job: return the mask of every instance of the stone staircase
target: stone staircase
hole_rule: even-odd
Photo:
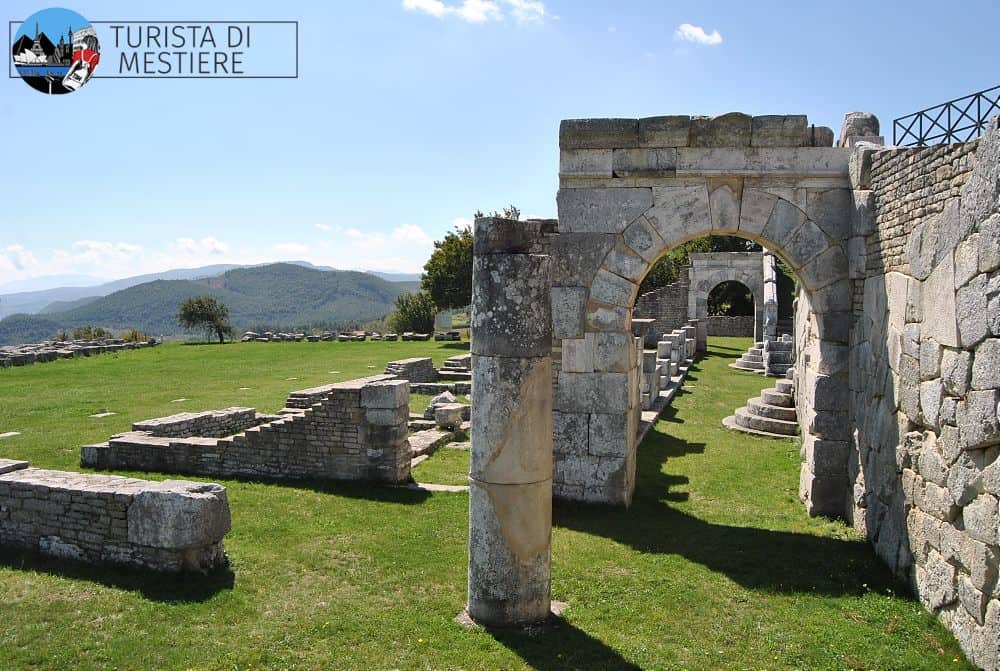
[[[438,379],[450,381],[471,381],[472,374],[471,367],[471,354],[463,354],[450,357],[444,361],[443,367],[438,370]]]
[[[762,359],[765,375],[783,378],[793,366],[795,357],[793,343],[790,336],[785,335],[778,339],[765,342],[762,354]]]
[[[794,382],[788,378],[777,380],[775,388],[763,389],[759,397],[749,399],[746,406],[736,410],[734,415],[724,418],[723,425],[727,428],[765,437],[782,438],[798,435],[798,426],[794,395]]]
[[[740,358],[730,365],[731,368],[762,374],[764,374],[765,369],[763,361],[763,353],[765,342],[755,342]]]

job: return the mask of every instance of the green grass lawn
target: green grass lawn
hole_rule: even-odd
[[[0,556],[0,669],[572,669],[970,669],[952,636],[892,581],[864,541],[840,523],[807,517],[797,499],[798,449],[794,441],[770,441],[727,432],[719,421],[770,381],[725,368],[750,341],[716,338],[708,355],[693,368],[686,387],[640,448],[638,490],[630,510],[572,504],[554,507],[553,597],[570,605],[564,616],[546,628],[506,631],[464,630],[452,620],[465,603],[468,496],[356,484],[269,484],[226,480],[234,527],[226,539],[232,569],[203,577],[166,577],[72,564],[5,550]],[[79,446],[128,428],[130,422],[177,412],[246,405],[273,412],[292,390],[379,372],[389,359],[430,354],[437,364],[459,351],[445,343],[375,343],[256,343],[219,346],[176,346],[0,370],[0,431],[21,431],[23,435],[0,441],[0,457],[26,458],[41,467],[78,469]],[[441,476],[464,477],[468,453],[441,449],[426,465],[439,458]],[[105,408],[119,414],[103,419],[88,416]]]

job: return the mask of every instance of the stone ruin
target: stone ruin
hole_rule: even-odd
[[[203,413],[186,413],[134,424],[131,431],[113,436],[106,442],[81,448],[81,464],[92,468],[137,470],[209,476],[276,479],[359,480],[394,483],[410,480],[410,446],[408,442],[409,391],[407,382],[382,375],[292,392],[278,415],[260,415],[250,408],[234,408]]]
[[[124,477],[73,473],[30,468],[28,462],[0,459],[0,536],[4,544],[59,558],[99,564],[113,564],[160,572],[207,571],[228,564],[222,539],[230,529],[230,514],[225,488],[219,485],[170,480],[154,482]]]
[[[586,491],[603,491],[607,503],[628,504],[635,479],[636,407],[640,404],[641,374],[631,324],[640,280],[659,256],[684,241],[707,234],[736,235],[758,241],[791,268],[799,282],[794,323],[794,404],[803,441],[800,495],[809,514],[847,518],[866,534],[878,553],[957,637],[969,658],[984,669],[1000,669],[1000,509],[1000,344],[1000,128],[995,117],[978,142],[930,148],[888,149],[858,138],[878,135],[872,115],[850,114],[837,148],[828,129],[810,128],[804,116],[751,116],[735,113],[713,118],[684,116],[564,121],[561,126],[558,221],[477,219],[474,238],[472,439],[468,613],[477,622],[494,625],[522,624],[546,617],[550,607],[550,547],[553,455],[592,455],[585,488],[557,491],[563,498],[586,500]]]
[[[138,342],[128,342],[118,339],[100,339],[98,340],[48,341],[40,343],[5,346],[0,346],[0,368],[52,361],[58,359],[66,359],[155,346],[159,343],[154,339]]]

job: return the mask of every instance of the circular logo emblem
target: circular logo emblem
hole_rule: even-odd
[[[43,93],[52,94],[63,94],[75,91],[88,82],[100,61],[100,48],[96,31],[84,17],[73,11],[61,8],[48,8],[33,14],[23,22],[14,36],[12,56],[17,73],[29,86]]]

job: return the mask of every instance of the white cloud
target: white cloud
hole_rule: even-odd
[[[460,4],[450,4],[440,0],[402,0],[402,5],[406,10],[422,12],[439,19],[454,17],[470,23],[485,23],[493,21],[501,21],[508,15],[519,23],[541,22],[547,15],[544,3],[539,0],[461,0]]]
[[[184,254],[195,257],[206,256],[219,256],[228,253],[230,248],[228,244],[222,242],[213,237],[209,237],[203,238],[200,242],[190,238],[184,237],[176,239],[174,246]]]
[[[675,38],[680,40],[694,43],[706,46],[713,46],[721,44],[723,41],[721,34],[716,30],[709,34],[702,27],[693,25],[688,23],[683,23],[677,27],[674,34]]]
[[[9,245],[0,250],[0,270],[2,270],[4,276],[12,276],[17,277],[24,276],[28,276],[32,269],[36,268],[39,264],[33,253],[21,245],[20,244]]]
[[[543,2],[536,0],[504,0],[506,4],[511,7],[510,14],[519,22],[541,22],[546,16],[546,10]]]
[[[324,232],[330,232],[332,229],[332,227],[328,225],[320,223],[318,223],[314,225],[316,229],[321,231]]]

